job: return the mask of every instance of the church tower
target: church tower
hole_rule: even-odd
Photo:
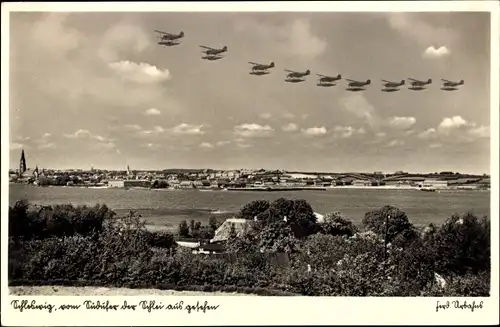
[[[24,150],[23,148],[21,155],[19,169],[19,175],[22,175],[27,170],[26,166],[26,162]]]

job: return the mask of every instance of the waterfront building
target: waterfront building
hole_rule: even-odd
[[[447,188],[448,186],[448,181],[444,180],[432,179],[426,179],[421,183],[421,187],[426,188]]]
[[[124,188],[125,186],[124,180],[109,180],[108,183],[108,187],[113,188]]]

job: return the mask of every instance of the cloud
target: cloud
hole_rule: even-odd
[[[292,113],[287,113],[283,114],[283,117],[287,119],[291,119],[295,118],[295,115]]]
[[[357,94],[353,95],[345,96],[339,99],[339,103],[342,108],[347,111],[359,118],[362,119],[372,127],[376,127],[379,123],[379,118],[377,117],[375,108],[363,95]]]
[[[55,143],[43,143],[38,146],[38,149],[52,149],[56,148],[56,147]]]
[[[262,126],[258,124],[252,123],[253,124],[246,123],[241,125],[237,126],[234,127],[234,134],[238,136],[245,137],[266,137],[271,135],[274,131],[275,130],[268,125]]]
[[[49,133],[44,133],[42,136],[42,138],[47,138],[51,136],[51,134]]]
[[[410,128],[416,123],[416,119],[413,117],[398,117],[396,116],[389,119],[389,125],[393,128],[402,130],[406,130]]]
[[[429,143],[429,148],[439,148],[443,146],[441,143],[431,143],[430,145]]]
[[[141,135],[153,135],[160,134],[166,131],[165,130],[162,126],[154,126],[152,130],[145,130],[140,132]]]
[[[263,113],[259,114],[259,117],[263,119],[270,119],[272,116],[272,114],[268,113]]]
[[[203,126],[204,125],[195,125],[184,123],[182,123],[172,128],[171,132],[176,135],[202,135],[206,133],[202,130]]]
[[[309,20],[297,19],[291,25],[289,32],[289,38],[286,44],[292,54],[299,56],[307,58],[312,59],[324,53],[326,49],[327,45],[326,41],[316,36],[312,33]]]
[[[219,141],[215,144],[218,146],[222,146],[232,143],[229,141]]]
[[[88,137],[92,135],[90,131],[81,129],[78,129],[75,133],[71,134],[64,134],[65,137],[70,138],[77,138]]]
[[[98,46],[96,51],[98,56],[106,62],[116,61],[125,51],[133,51],[136,53],[140,53],[146,49],[152,43],[148,36],[139,26],[125,23],[119,23],[112,26],[102,35],[99,46]]]
[[[142,129],[141,126],[140,126],[136,124],[127,124],[123,126],[125,127],[125,128],[133,130],[140,130]]]
[[[148,149],[153,149],[160,148],[161,146],[161,145],[153,143],[145,143],[147,144],[142,144],[141,147],[150,148]]]
[[[377,132],[375,135],[380,138],[384,137],[388,134],[385,132]]]
[[[436,128],[430,128],[423,132],[417,135],[418,138],[426,140],[431,139],[439,139],[443,142],[471,142],[483,138],[490,138],[490,126],[478,126],[475,122],[470,122],[458,115],[456,116],[444,118]]]
[[[146,115],[160,115],[161,113],[161,111],[155,108],[151,108],[147,110],[143,113]]]
[[[79,129],[72,134],[63,134],[64,137],[69,138],[75,139],[88,138],[95,139],[99,141],[111,141],[111,139],[98,135],[96,135],[92,134],[89,130]]]
[[[15,143],[11,143],[10,148],[10,150],[18,150],[24,148],[24,145],[20,143],[14,142]]]
[[[356,129],[350,126],[335,126],[333,130],[334,132],[335,137],[346,138],[348,138],[356,134],[364,134],[367,132],[362,128]]]
[[[438,130],[444,133],[449,133],[451,130],[460,128],[463,126],[467,126],[468,122],[460,116],[454,116],[450,118],[444,118],[438,127]]]
[[[467,133],[475,138],[489,138],[490,136],[490,127],[488,126],[480,126],[478,127],[473,127],[467,131]]]
[[[410,37],[421,45],[453,43],[461,36],[454,30],[448,27],[436,26],[427,22],[422,19],[422,15],[418,13],[398,13],[394,12],[387,15],[386,16],[389,26],[400,33],[402,37],[406,38]]]
[[[56,54],[65,54],[77,49],[82,45],[82,42],[85,38],[84,34],[81,33],[75,29],[69,28],[65,26],[69,14],[63,13],[49,13],[44,15],[43,19],[36,21],[32,27],[30,35],[32,40],[47,44],[44,49]]]
[[[110,62],[108,65],[114,72],[124,79],[127,80],[138,83],[156,83],[164,81],[170,79],[170,72],[166,69],[160,69],[153,65],[146,63],[137,63],[129,61]]]
[[[436,129],[434,128],[430,128],[418,134],[417,137],[421,139],[429,139],[435,137],[436,133]]]
[[[401,145],[403,145],[406,143],[402,140],[394,140],[390,141],[387,145],[387,147],[393,147]]]
[[[204,142],[200,144],[200,148],[208,149],[212,149],[214,147],[211,143],[207,142]]]
[[[438,58],[446,56],[450,54],[450,50],[445,46],[442,46],[438,48],[433,47],[435,46],[430,46],[424,51],[423,56],[423,57],[428,58]]]
[[[116,147],[116,144],[113,142],[100,142],[93,145],[92,144],[92,148],[99,150],[108,150],[112,149]]]
[[[266,23],[265,21],[242,17],[243,18],[237,20],[233,30],[238,33],[243,33],[247,34],[245,37],[249,42],[254,40],[259,42],[265,47],[272,48],[278,55],[288,58],[297,58],[305,60],[312,60],[325,53],[327,46],[326,40],[314,34],[312,30],[310,20],[306,19],[296,19],[290,22],[274,24]]]
[[[327,131],[326,127],[322,126],[320,127],[313,127],[301,130],[303,134],[310,136],[317,136],[324,135],[328,132]]]
[[[282,130],[286,132],[291,132],[296,131],[298,130],[298,126],[294,123],[290,123],[282,127]]]
[[[240,148],[250,148],[254,146],[252,144],[244,143],[239,143],[236,145]]]

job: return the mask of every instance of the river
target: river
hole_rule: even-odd
[[[170,190],[86,188],[74,187],[41,187],[19,184],[9,184],[9,202],[11,206],[18,200],[24,199],[34,204],[82,204],[93,205],[99,203],[105,204],[120,214],[126,213],[130,210],[134,210],[141,214],[148,224],[162,228],[174,228],[180,221],[193,219],[205,223],[212,215],[223,218],[235,216],[240,208],[253,200],[262,199],[272,201],[281,197],[292,199],[305,199],[316,212],[323,214],[335,211],[343,213],[357,224],[360,224],[366,212],[377,209],[385,205],[393,205],[406,212],[411,222],[418,227],[430,223],[441,224],[454,213],[471,212],[479,216],[490,216],[490,191],[458,191],[425,192],[409,189],[352,189],[334,188],[323,191],[248,192],[227,191]]]

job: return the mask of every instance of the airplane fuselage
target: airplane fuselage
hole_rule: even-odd
[[[415,87],[416,86],[424,86],[430,84],[429,82],[415,82],[415,81],[410,84]]]
[[[335,77],[321,77],[320,80],[322,82],[334,82],[340,79],[341,78]]]
[[[398,83],[388,82],[390,83],[385,83],[384,86],[389,88],[396,87],[404,85],[404,83],[402,82]]]
[[[181,38],[183,37],[179,35],[175,35],[167,36],[166,35],[162,37],[162,40],[171,41],[173,41]]]
[[[227,50],[219,49],[209,49],[211,50],[207,50],[204,52],[208,55],[216,55],[224,52]]]
[[[458,86],[463,84],[463,82],[447,82],[443,83],[443,86],[448,87],[453,87]]]
[[[255,65],[257,66],[253,66],[252,69],[253,70],[266,70],[272,68],[272,66],[270,65]]]
[[[306,73],[298,73],[292,72],[294,73],[289,73],[287,76],[287,77],[292,78],[299,78],[309,75]]]

